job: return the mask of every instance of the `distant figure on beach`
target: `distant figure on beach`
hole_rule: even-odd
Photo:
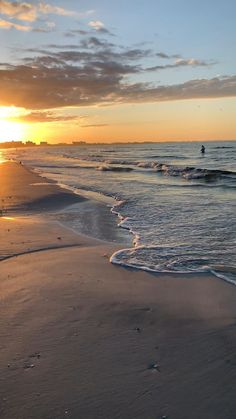
[[[204,154],[205,152],[205,148],[203,144],[201,147],[201,153]]]

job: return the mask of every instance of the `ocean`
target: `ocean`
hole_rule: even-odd
[[[111,262],[122,265],[154,272],[184,273],[209,272],[225,280],[236,284],[236,207],[236,169],[235,165],[236,151],[236,142],[210,142],[204,143],[206,149],[205,154],[200,153],[201,143],[195,142],[144,143],[140,144],[47,147],[7,150],[3,152],[6,157],[16,159],[33,168],[40,174],[55,181],[62,186],[88,198],[89,204],[77,204],[59,215],[60,221],[77,231],[101,239],[118,240],[123,248],[112,255]],[[113,225],[108,238],[105,233],[104,229],[107,224]]]

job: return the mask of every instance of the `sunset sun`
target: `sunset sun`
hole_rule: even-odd
[[[8,141],[13,141],[22,140],[24,135],[22,124],[15,122],[11,122],[6,120],[0,119],[0,140],[1,142]]]
[[[13,141],[22,140],[24,136],[24,132],[23,125],[20,123],[15,121],[14,119],[18,117],[23,112],[21,111],[15,107],[0,107],[0,140],[1,142],[8,141]]]

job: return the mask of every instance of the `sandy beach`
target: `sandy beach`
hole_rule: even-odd
[[[47,212],[82,201],[80,197],[62,189],[13,161],[0,164],[0,200],[1,204],[0,237],[0,419],[135,419],[234,419],[236,415],[235,389],[236,385],[236,290],[234,286],[210,275],[184,275],[150,274],[113,265],[109,261],[110,255],[121,246],[79,235],[47,217]]]

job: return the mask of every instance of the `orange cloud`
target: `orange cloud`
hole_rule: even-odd
[[[75,121],[79,121],[81,117],[74,115],[59,115],[53,112],[47,111],[35,111],[37,112],[32,112],[12,118],[13,119],[19,122],[34,123],[39,123],[60,122]]]
[[[12,28],[17,30],[24,31],[28,31],[32,30],[32,27],[30,26],[26,26],[18,24],[1,19],[0,20],[0,28],[5,29],[12,29]]]
[[[23,21],[32,22],[37,21],[38,15],[43,14],[54,14],[64,16],[71,16],[76,15],[76,12],[67,10],[63,8],[54,6],[41,2],[34,4],[26,2],[15,2],[17,1],[12,2],[5,0],[0,0],[0,14],[19,20]]]
[[[40,3],[38,7],[38,11],[41,13],[46,14],[55,14],[63,16],[71,16],[76,15],[76,12],[67,10],[63,8],[49,5],[50,4]]]
[[[27,21],[32,22],[36,20],[37,14],[37,7],[29,3],[21,2],[21,3],[2,0],[0,0],[0,13],[19,20]]]

